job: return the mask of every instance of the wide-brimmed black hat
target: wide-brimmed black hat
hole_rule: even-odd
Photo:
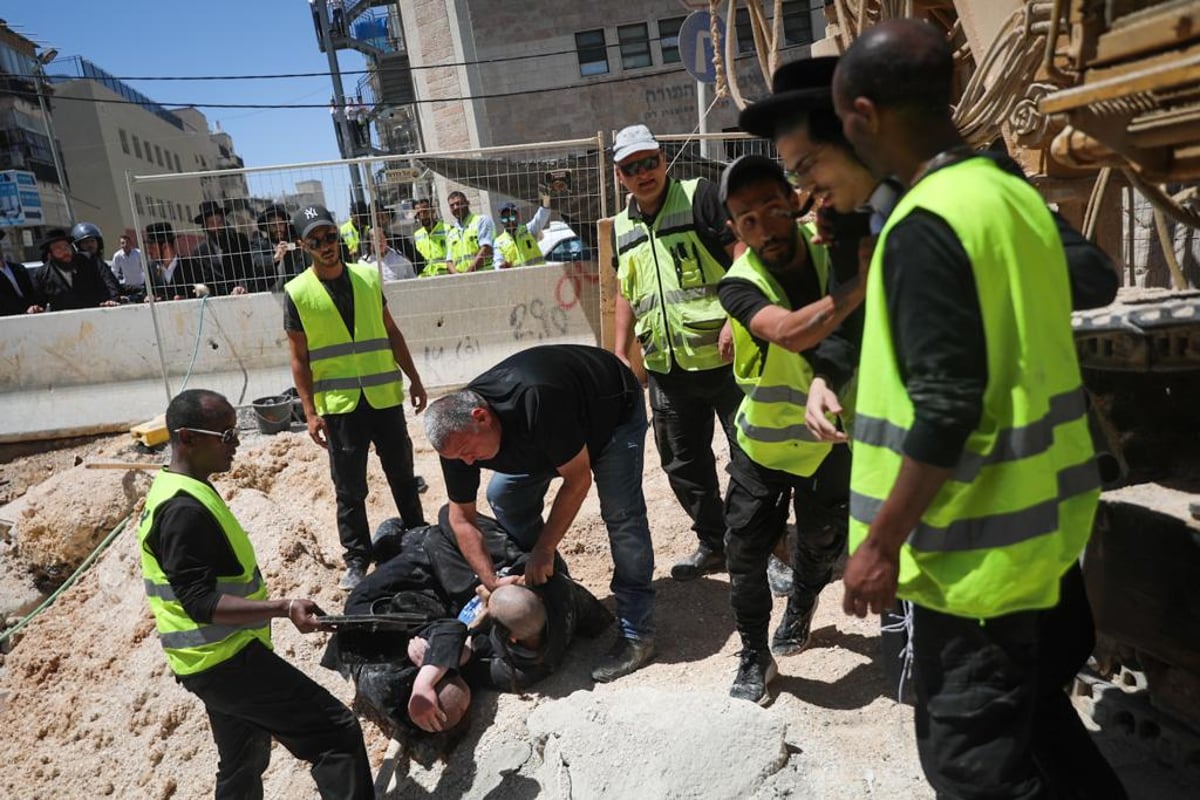
[[[290,227],[291,221],[291,215],[283,204],[276,203],[268,206],[257,216],[256,223],[258,229],[265,232],[268,221],[273,218],[288,222]]]
[[[63,241],[71,243],[71,237],[66,229],[56,228],[47,231],[39,243],[39,249],[44,253],[48,251],[51,244],[57,241]]]
[[[833,110],[832,78],[839,59],[833,56],[797,60],[784,65],[776,70],[772,78],[772,92],[770,96],[748,106],[740,112],[738,123],[741,129],[751,134],[765,138],[774,138],[776,124],[791,113],[812,109]]]
[[[156,222],[146,226],[145,230],[144,241],[146,244],[153,243],[169,243],[173,244],[175,241],[175,233],[172,225],[168,222]]]
[[[228,209],[220,203],[213,201],[203,201],[200,205],[199,210],[199,214],[193,218],[193,222],[198,225],[203,224],[205,218],[218,214],[224,216],[228,213]]]

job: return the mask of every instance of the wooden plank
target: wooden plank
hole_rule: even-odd
[[[1045,97],[1038,104],[1043,113],[1060,113],[1091,104],[1118,99],[1140,93],[1164,89],[1184,84],[1200,81],[1200,46],[1189,49],[1187,56],[1158,61],[1149,67],[1138,63],[1138,69],[1093,82],[1090,71],[1084,85],[1056,92]]]
[[[132,470],[138,469],[155,471],[163,468],[165,466],[160,462],[155,463],[143,462],[134,462],[114,460],[96,460],[94,461],[86,461],[83,466],[87,469],[109,469]]]
[[[1139,16],[1135,21],[1125,25],[1115,26],[1099,38],[1095,60],[1088,66],[1097,66],[1172,48],[1177,48],[1193,41],[1200,40],[1200,9],[1194,8],[1176,7],[1151,15]]]

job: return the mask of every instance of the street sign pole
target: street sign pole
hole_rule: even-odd
[[[709,102],[706,84],[716,83],[715,46],[711,34],[711,15],[706,11],[695,11],[686,18],[679,31],[678,44],[682,63],[689,74],[697,80],[697,109],[698,121],[697,130],[700,135],[700,155],[705,158],[710,158],[710,143],[703,137],[709,130],[706,117]],[[717,23],[722,36],[724,35],[724,22],[718,17]]]

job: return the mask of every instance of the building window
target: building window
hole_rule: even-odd
[[[782,25],[785,43],[790,46],[811,44],[812,40],[812,21],[809,3],[804,0],[786,0],[782,4]]]
[[[183,213],[183,208],[181,204],[177,203],[175,205],[179,221],[182,222],[186,219]]]
[[[648,29],[645,23],[617,27],[623,69],[632,69],[648,67],[652,65],[652,61],[649,42]]]
[[[130,149],[127,132],[122,129],[119,129],[119,137],[123,153],[127,155],[130,153]]]
[[[147,141],[145,143],[144,152],[145,160],[152,164],[154,160],[153,157],[152,145]]]
[[[139,193],[135,193],[134,197],[135,199],[135,206],[138,214],[145,214],[144,207],[142,197]]]
[[[736,17],[737,49],[739,53],[751,53],[755,52],[755,47],[752,24],[749,11],[745,8],[739,8]]]
[[[142,158],[142,150],[140,141],[138,137],[135,135],[132,137],[133,141],[134,152],[137,158]]]
[[[185,219],[188,220],[194,219],[194,216],[192,212],[192,208],[190,204],[186,204],[185,209],[186,207],[186,214]]]
[[[584,77],[608,73],[609,69],[607,51],[605,44],[605,33],[603,29],[596,29],[575,34],[580,75]]]
[[[181,164],[178,153],[174,153],[173,157],[175,169],[176,172],[182,172]]]
[[[658,21],[658,26],[662,56],[663,64],[677,63],[681,60],[678,47],[680,29],[685,17],[675,17]]]
[[[159,146],[155,145],[154,147],[156,159],[158,166],[162,167],[163,165],[162,152]]]

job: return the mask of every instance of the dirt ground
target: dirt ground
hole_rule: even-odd
[[[24,631],[0,668],[0,797],[42,798],[110,796],[124,798],[197,798],[211,796],[216,756],[202,704],[173,681],[155,637],[142,591],[134,530],[123,532],[83,578]],[[538,793],[530,781],[501,781],[492,766],[511,757],[514,745],[528,738],[524,719],[540,704],[582,689],[605,694],[642,686],[725,695],[736,667],[737,648],[725,574],[679,584],[668,577],[669,566],[695,544],[687,521],[671,493],[648,436],[644,484],[655,546],[659,656],[650,666],[613,684],[593,686],[588,675],[591,662],[610,645],[612,632],[577,645],[562,670],[527,694],[477,696],[470,728],[445,761],[428,768],[400,761],[394,797],[533,797]],[[840,610],[842,587],[839,581],[826,588],[815,622],[813,646],[798,656],[782,659],[769,713],[787,722],[790,759],[760,796],[932,798],[923,779],[913,740],[911,707],[897,704],[878,664],[878,621],[847,618]],[[274,596],[310,596],[330,612],[340,610],[345,594],[336,588],[341,569],[333,495],[325,454],[302,432],[267,437],[247,434],[232,471],[215,482],[253,539],[265,576]],[[601,598],[609,598],[610,565],[605,533],[593,491],[561,548],[573,574]],[[75,465],[76,458],[134,457],[124,437],[110,437],[47,454],[23,456],[2,466],[8,500]],[[1124,741],[1103,742],[1136,797],[1195,797],[1197,788]],[[318,664],[326,635],[302,636],[284,621],[275,622],[275,648],[344,700],[352,698],[352,686]],[[266,780],[266,796],[274,798],[316,797],[306,766],[277,746]],[[417,422],[410,419],[418,470],[430,483],[422,502],[431,520],[446,498],[437,461]],[[395,513],[379,465],[371,460],[369,509],[373,525]],[[60,480],[58,492],[87,492],[97,502],[124,503],[122,482],[107,490],[86,484]],[[390,771],[389,743],[371,724],[364,725],[374,767]],[[0,565],[13,581],[24,576],[18,526],[15,543],[0,551]],[[776,601],[776,621],[784,604]]]

